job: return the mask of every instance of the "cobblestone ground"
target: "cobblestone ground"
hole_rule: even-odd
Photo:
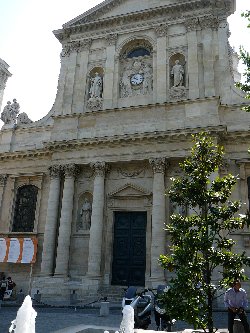
[[[99,317],[99,309],[78,309],[76,310],[68,308],[34,308],[37,312],[36,325],[36,333],[52,333],[60,329],[64,329],[82,324],[87,325],[94,325],[108,327],[119,327],[122,319],[122,316],[120,310],[110,310],[110,314],[106,317]],[[0,333],[7,333],[12,320],[15,319],[18,308],[16,307],[2,307],[0,310]],[[220,329],[222,329],[225,333],[227,325],[227,312],[214,312],[215,326]],[[186,328],[193,328],[182,322],[177,322],[172,331],[180,331]],[[148,329],[155,329],[155,325],[152,317],[152,323]]]

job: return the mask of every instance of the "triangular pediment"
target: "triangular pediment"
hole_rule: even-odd
[[[127,183],[127,184],[120,188],[108,194],[109,197],[137,197],[150,196],[151,194],[151,192],[149,192],[146,190],[138,186],[133,184]]]
[[[63,25],[64,28],[71,27],[77,25],[83,24],[89,22],[99,20],[131,14],[132,13],[136,13],[148,11],[148,10],[163,7],[179,4],[188,2],[186,0],[106,0],[91,9],[68,22]]]

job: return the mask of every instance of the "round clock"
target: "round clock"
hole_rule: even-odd
[[[131,84],[134,85],[138,85],[142,83],[143,81],[143,75],[138,73],[139,74],[134,74],[131,78]]]

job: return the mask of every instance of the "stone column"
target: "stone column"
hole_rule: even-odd
[[[186,20],[185,23],[186,28],[187,32],[188,50],[188,54],[187,73],[189,80],[188,79],[189,98],[191,99],[195,99],[199,98],[199,77],[198,56],[198,50],[197,33],[196,29],[198,28],[198,19],[192,18],[193,19]]]
[[[167,26],[165,25],[161,25],[154,28],[157,36],[157,57],[156,78],[157,76],[156,87],[153,88],[157,91],[156,103],[162,103],[166,102],[167,97],[167,79],[166,68],[167,64],[166,63],[167,53],[166,48],[167,40],[166,36],[167,32]]]
[[[75,177],[78,172],[78,167],[74,164],[64,165],[64,172],[65,176],[63,193],[62,202],[60,222],[59,231],[57,251],[56,262],[55,275],[68,275],[68,268],[69,259],[70,243],[71,233],[72,215],[73,207],[74,187]]]
[[[0,213],[1,211],[2,203],[4,190],[7,178],[7,175],[5,174],[0,174]]]
[[[114,80],[115,62],[115,46],[117,38],[117,34],[110,34],[106,39],[107,44],[106,53],[106,59],[105,70],[103,92],[103,107],[104,109],[108,109],[112,108],[113,104],[113,84]]]
[[[76,76],[74,93],[73,108],[73,113],[82,113],[84,108],[85,97],[87,92],[86,89],[88,88],[86,87],[87,79],[86,81],[88,66],[89,51],[92,41],[91,39],[87,39],[80,42],[78,58],[79,56],[79,68],[77,71]]]
[[[102,253],[102,237],[103,225],[104,203],[104,196],[105,198],[104,187],[105,175],[106,167],[105,162],[96,162],[91,165],[94,170],[95,174],[93,194],[92,212],[90,233],[89,246],[88,269],[87,276],[98,277],[100,276],[101,261]]]
[[[55,165],[49,168],[51,180],[50,183],[50,187],[48,199],[48,203],[45,228],[44,236],[42,257],[41,268],[41,274],[47,276],[52,275],[53,273],[55,253],[55,247],[57,227],[58,217],[59,204],[60,188],[60,184],[61,166]]]
[[[214,37],[213,30],[218,28],[218,19],[212,16],[208,16],[200,18],[200,24],[202,29],[203,51],[203,59],[204,75],[205,97],[215,96],[215,71],[214,64],[215,66],[214,43]]]
[[[159,284],[164,284],[165,279],[164,276],[164,270],[160,266],[158,262],[159,256],[165,253],[166,232],[164,230],[164,224],[166,221],[165,193],[164,177],[165,175],[165,158],[153,158],[149,160],[149,162],[153,169],[154,176],[153,183],[153,197],[152,220],[152,227],[151,250],[151,279],[153,287]]]

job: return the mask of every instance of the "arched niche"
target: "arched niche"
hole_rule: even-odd
[[[186,87],[186,60],[184,55],[180,53],[176,53],[172,55],[169,60],[170,74],[170,86],[171,88],[176,87]]]
[[[119,97],[122,98],[132,97],[140,95],[148,95],[152,94],[153,90],[153,49],[152,45],[148,40],[144,39],[136,39],[129,41],[121,48],[119,56],[119,76]]]
[[[89,192],[84,192],[79,196],[78,200],[77,219],[77,223],[76,227],[77,231],[82,230],[88,230],[90,229],[91,221],[92,207],[93,197],[91,193]]]
[[[87,89],[86,93],[87,99],[87,107],[92,110],[98,110],[102,109],[103,101],[103,83],[104,71],[102,67],[93,67],[89,72],[87,78]]]

